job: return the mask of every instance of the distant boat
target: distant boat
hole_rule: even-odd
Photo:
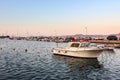
[[[89,42],[69,42],[67,46],[68,47],[62,48],[64,49],[60,48],[53,48],[52,50],[53,54],[63,55],[68,56],[76,57],[87,58],[96,58],[100,55],[102,51],[108,50],[113,51],[113,48],[111,48],[99,45],[93,44]]]

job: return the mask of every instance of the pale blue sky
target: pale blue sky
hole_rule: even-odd
[[[1,31],[0,29],[0,34],[14,34],[18,33],[24,35],[26,34],[26,32],[30,34],[31,35],[36,35],[40,34],[47,35],[52,35],[56,34],[53,32],[56,30],[58,35],[69,34],[76,34],[83,33],[84,35],[84,27],[88,27],[88,32],[91,34],[107,34],[118,33],[120,28],[120,0],[0,0],[0,25]],[[110,30],[106,32],[106,29],[108,29]]]

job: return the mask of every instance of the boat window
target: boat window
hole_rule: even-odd
[[[70,46],[73,47],[79,47],[79,43],[74,43]]]
[[[88,47],[89,45],[89,43],[82,43],[80,47]]]
[[[80,47],[85,47],[85,44],[83,42]]]

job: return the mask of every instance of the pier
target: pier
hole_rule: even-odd
[[[93,43],[97,43],[110,44],[120,44],[120,40],[90,40],[89,42]]]

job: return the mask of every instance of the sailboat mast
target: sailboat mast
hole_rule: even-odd
[[[87,39],[87,27],[85,27],[86,37]]]
[[[55,42],[57,47],[58,47],[58,39],[57,34],[55,29],[55,40],[56,38]]]

